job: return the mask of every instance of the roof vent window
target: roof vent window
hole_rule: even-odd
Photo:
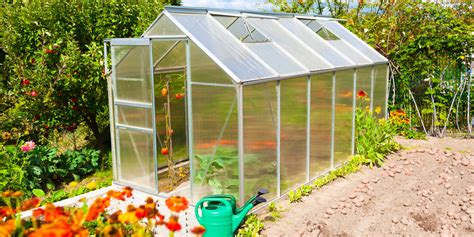
[[[267,38],[252,26],[245,21],[242,17],[220,16],[213,16],[216,20],[224,26],[230,32],[241,41],[245,43],[260,43],[269,42],[271,41]]]
[[[301,19],[299,20],[303,23],[314,32],[324,39],[327,40],[339,40],[340,38],[338,37],[317,21],[315,20],[307,20]]]

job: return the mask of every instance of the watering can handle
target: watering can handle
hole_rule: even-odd
[[[200,217],[198,210],[202,207],[204,203],[211,202],[211,201],[220,202],[224,204],[227,207],[231,209],[232,209],[231,205],[230,204],[227,200],[219,198],[215,198],[207,197],[206,199],[206,197],[198,201],[198,202],[195,207],[195,215],[199,223],[201,223],[202,217],[201,215]]]

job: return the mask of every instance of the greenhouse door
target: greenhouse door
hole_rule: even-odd
[[[150,42],[150,39],[111,39],[113,99],[114,107],[116,156],[117,171],[116,180],[118,184],[130,186],[136,189],[150,193],[157,193],[158,189],[157,162],[155,158],[157,154],[156,149],[156,134],[154,106],[154,102],[152,50]]]

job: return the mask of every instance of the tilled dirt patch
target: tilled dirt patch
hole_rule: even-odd
[[[288,204],[288,200],[282,200],[275,204],[285,210],[281,218],[275,221],[265,221],[265,228],[261,235],[266,236],[378,236],[395,235],[428,236],[436,235],[449,236],[474,236],[474,140],[447,138],[430,138],[426,141],[397,139],[403,146],[409,149],[390,155],[382,168],[364,168],[359,172],[350,175],[343,179],[339,179],[306,197],[300,203]],[[268,220],[267,214],[263,213],[261,217]]]

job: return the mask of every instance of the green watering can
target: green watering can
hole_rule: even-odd
[[[203,198],[196,204],[195,213],[198,222],[206,228],[206,231],[203,237],[232,237],[234,233],[240,225],[249,211],[258,204],[266,202],[266,199],[260,196],[269,192],[265,189],[260,189],[256,195],[252,197],[240,208],[236,208],[236,200],[234,196],[224,194],[210,195]]]

